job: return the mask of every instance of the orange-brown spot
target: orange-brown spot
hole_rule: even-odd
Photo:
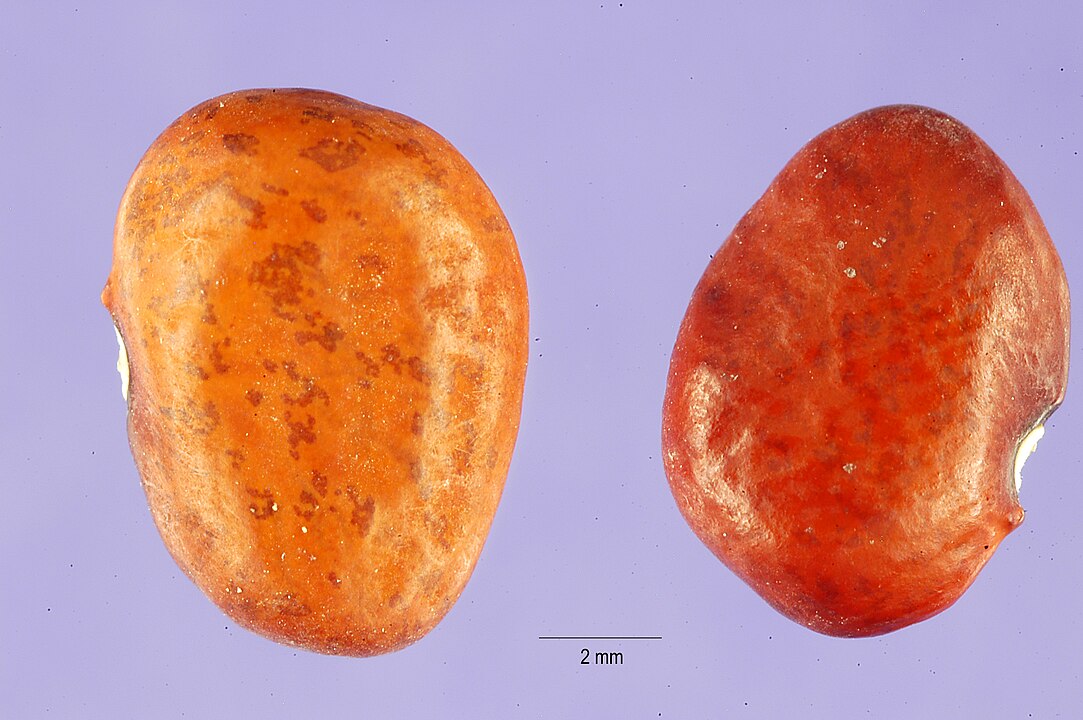
[[[415,138],[411,138],[404,142],[396,144],[396,148],[405,156],[410,158],[419,159],[429,168],[425,176],[437,185],[442,187],[445,185],[444,178],[448,172],[446,168],[440,166],[433,160],[425,146]]]
[[[379,255],[371,254],[357,256],[357,267],[369,270],[376,274],[382,273],[388,271],[388,265]]]
[[[362,363],[366,375],[374,377],[379,376],[379,364],[365,353],[362,351],[355,351],[355,357]]]
[[[344,142],[336,138],[324,138],[315,145],[301,150],[299,155],[314,162],[328,172],[336,172],[350,167],[356,164],[365,150],[355,139],[351,138]]]
[[[249,506],[249,510],[255,519],[260,520],[267,519],[273,516],[277,507],[273,493],[269,488],[259,489],[252,487],[246,487],[245,491],[252,500]]]
[[[257,154],[256,146],[259,144],[259,139],[255,136],[243,133],[231,133],[223,135],[222,139],[224,147],[231,153],[252,156]]]
[[[294,505],[293,508],[296,514],[306,519],[311,519],[319,507],[319,502],[315,495],[306,490],[302,490],[299,495],[299,500],[302,506]]]
[[[249,279],[252,283],[263,287],[281,316],[282,306],[299,306],[302,301],[302,295],[305,291],[304,280],[305,268],[316,268],[319,264],[322,254],[317,246],[308,240],[298,246],[276,243],[272,244],[272,252],[263,259],[253,263],[249,273]]]
[[[497,215],[493,215],[486,218],[482,223],[482,227],[489,232],[497,232],[501,233],[508,232],[510,228],[508,226],[507,221],[502,217]]]
[[[312,378],[305,378],[303,382],[304,390],[295,396],[291,396],[286,394],[282,395],[283,401],[290,405],[297,405],[303,407],[307,406],[314,400],[319,399],[323,400],[325,405],[329,404],[330,398],[327,392]]]
[[[284,197],[290,195],[287,189],[266,183],[262,183],[261,186],[262,190],[268,193]]]
[[[202,380],[205,380],[209,378],[209,374],[200,366],[194,363],[190,362],[186,364],[185,368],[188,373]]]
[[[355,134],[359,135],[367,140],[371,141],[375,132],[371,125],[358,118],[354,117],[350,119],[351,126],[355,129]]]
[[[383,353],[383,361],[394,369],[397,374],[401,374],[404,367],[407,369],[408,374],[420,383],[426,379],[426,369],[423,361],[417,356],[404,357],[396,344],[388,344],[382,349]]]
[[[326,495],[328,487],[328,478],[316,470],[312,470],[310,481],[313,487],[314,487],[321,497]]]
[[[404,142],[396,144],[396,148],[405,156],[413,158],[420,158],[427,157],[426,149],[417,139],[411,138]]]
[[[260,229],[266,228],[264,217],[267,211],[261,202],[234,189],[231,194],[233,198],[242,208],[251,213],[251,217],[246,220],[246,224],[253,228]]]
[[[302,617],[311,614],[311,609],[309,605],[305,603],[292,593],[280,593],[273,597],[270,604],[273,611],[280,615],[291,617]]]
[[[315,418],[311,415],[307,415],[305,421],[296,421],[291,419],[291,415],[287,412],[286,417],[286,422],[289,429],[287,440],[291,448],[290,455],[295,459],[299,459],[299,454],[298,447],[300,443],[312,444],[316,441],[315,428]]]
[[[225,449],[225,455],[230,458],[230,464],[233,469],[240,469],[247,456],[243,451],[236,449]]]
[[[370,531],[373,520],[375,509],[375,500],[370,496],[363,498],[353,486],[347,486],[347,496],[353,506],[351,513],[350,523],[357,528],[361,536],[366,536]]]
[[[221,349],[223,347],[229,347],[231,341],[228,337],[221,342],[216,342],[212,343],[212,348],[210,356],[212,366],[215,372],[221,374],[227,373],[231,366],[224,361]]]
[[[337,346],[337,342],[345,337],[345,332],[335,323],[329,322],[324,324],[322,333],[317,333],[309,331],[298,331],[295,335],[297,342],[302,346],[311,341],[315,341],[322,347],[329,352],[334,352]]]
[[[325,222],[328,216],[326,210],[322,208],[317,200],[312,199],[310,200],[304,200],[300,203],[305,212],[314,222],[321,223]]]
[[[301,377],[296,368],[296,363],[293,361],[285,361],[283,364],[283,369],[289,378],[295,381],[299,381]]]
[[[322,108],[314,107],[308,107],[303,110],[301,123],[306,124],[312,119],[316,119],[331,123],[336,120],[336,116],[334,112]]]
[[[189,399],[185,405],[177,409],[164,408],[163,410],[166,415],[174,419],[198,435],[208,435],[220,424],[220,416],[216,406],[212,401],[207,401],[200,405],[194,399]]]

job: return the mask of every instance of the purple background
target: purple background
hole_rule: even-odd
[[[0,716],[14,718],[570,717],[879,718],[947,717],[1042,718],[1083,716],[1081,469],[1083,413],[1077,361],[1068,398],[1026,469],[1022,496],[1028,515],[960,602],[941,616],[887,637],[848,641],[819,636],[780,617],[724,568],[690,532],[673,503],[659,459],[660,407],[672,341],[694,285],[715,249],[792,154],[814,134],[860,110],[896,101],[933,105],[968,123],[999,153],[1029,190],[1058,246],[1076,298],[1083,298],[1083,59],[1077,3],[877,3],[836,3],[816,10],[793,3],[382,3],[74,2],[5,1],[0,9],[0,265],[3,409],[0,421]],[[259,86],[305,86],[329,89],[411,115],[445,135],[468,157],[496,194],[517,235],[530,286],[532,349],[521,432],[504,497],[479,565],[460,602],[430,636],[402,652],[367,660],[326,657],[280,646],[235,627],[176,569],[152,525],[126,440],[112,327],[97,298],[110,266],[113,216],[134,164],[157,134],[188,107],[225,91]],[[541,634],[662,634],[661,641],[591,643],[537,640]],[[580,666],[580,647],[624,653],[620,667]]]

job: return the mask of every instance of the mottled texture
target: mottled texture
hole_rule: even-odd
[[[103,295],[131,357],[128,434],[155,521],[175,561],[235,621],[270,638],[327,653],[370,655],[401,648],[428,632],[456,602],[477,560],[500,498],[517,431],[527,355],[526,282],[510,228],[488,189],[467,162],[440,135],[407,117],[325,92],[306,90],[255,90],[218,97],[187,112],[157,139],[140,163],[123,198],[117,221],[113,269]]]
[[[1063,399],[1068,363],[1069,298],[1062,265],[1031,201],[1009,170],[976,135],[953,118],[926,108],[893,105],[859,114],[816,137],[791,160],[718,251],[695,290],[674,347],[664,409],[664,463],[677,504],[692,528],[716,555],[779,611],[816,631],[839,636],[875,635],[919,621],[947,608],[970,585],[999,543],[1024,518],[1012,477],[1016,447]]]

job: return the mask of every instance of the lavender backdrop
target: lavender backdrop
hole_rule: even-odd
[[[885,103],[913,102],[937,106],[969,124],[999,153],[1028,188],[1058,245],[1076,298],[1083,298],[1083,51],[1077,2],[894,3],[645,2],[423,3],[40,2],[5,0],[0,8],[0,324],[3,410],[0,425],[0,716],[7,718],[447,717],[1022,718],[1081,717],[1083,533],[1080,528],[1083,402],[1077,361],[1068,398],[1026,469],[1023,500],[1029,514],[962,600],[940,617],[884,638],[844,641],[815,635],[778,616],[712,557],[686,527],[670,496],[659,458],[659,416],[669,351],[689,296],[710,255],[789,157],[811,136],[857,111]],[[516,233],[530,284],[533,341],[522,428],[504,498],[476,573],[457,606],[432,634],[404,652],[368,660],[325,657],[279,646],[235,627],[173,566],[152,524],[126,442],[112,328],[97,298],[110,266],[113,216],[129,174],[152,138],[189,106],[222,92],[261,85],[326,88],[414,116],[443,133],[470,159],[498,197]],[[537,640],[546,634],[661,635],[663,640],[596,643]],[[580,647],[624,653],[621,667],[580,666]]]

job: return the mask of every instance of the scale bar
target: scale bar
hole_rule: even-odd
[[[604,636],[596,635],[592,636],[582,635],[574,635],[570,636],[537,636],[541,640],[661,640],[663,636],[649,636],[639,635],[617,636]]]

